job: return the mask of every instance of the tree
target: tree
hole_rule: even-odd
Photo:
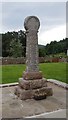
[[[24,31],[21,30],[17,32],[13,31],[14,32],[9,32],[2,34],[2,45],[1,44],[0,46],[2,46],[2,52],[2,56],[5,57],[11,56],[13,52],[10,51],[13,51],[9,49],[13,49],[9,47],[12,46],[10,45],[14,46],[11,44],[15,44],[15,46],[12,48],[16,49],[15,48],[16,45],[17,44],[19,48],[19,42],[20,42],[22,50],[21,49],[22,53],[22,57],[23,55],[25,58],[26,54],[26,35]],[[39,56],[41,57],[45,57],[43,56],[52,54],[53,55],[59,53],[65,53],[68,51],[65,49],[68,49],[68,38],[65,38],[65,39],[58,41],[60,42],[54,41],[53,41],[49,44],[45,45],[47,46],[39,45]],[[12,41],[17,41],[15,42],[17,43],[14,42]]]
[[[43,47],[40,48],[39,46],[39,57],[45,57],[46,53],[45,52],[45,48]]]
[[[13,39],[10,44],[10,56],[15,57],[22,57],[22,44],[21,44],[19,39],[18,41],[15,39]]]
[[[8,32],[4,34],[2,34],[2,56],[5,57],[9,56],[10,46],[11,41],[14,39],[18,39],[18,35],[17,32],[13,31],[14,32]]]
[[[60,42],[54,41],[52,41],[49,45],[48,43],[45,47],[46,53],[47,55],[54,54],[52,55],[59,53],[66,53],[66,48],[68,47],[66,47],[68,43],[67,40],[68,42],[68,38],[65,38],[65,39],[58,41]]]
[[[26,50],[26,36],[24,31],[21,30],[17,32],[13,31],[14,32],[9,32],[2,34],[2,55],[3,57],[7,57],[11,55],[10,52],[10,46],[14,38],[16,42],[17,40],[18,42],[18,38],[19,40],[22,45],[22,56],[25,56]]]
[[[24,56],[25,58],[26,54],[26,35],[24,31],[20,30],[19,32],[18,30],[18,38],[22,44],[22,56]]]

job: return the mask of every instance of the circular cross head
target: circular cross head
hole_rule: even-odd
[[[38,31],[39,27],[40,27],[40,23],[39,19],[35,16],[27,16],[29,17],[25,18],[24,24],[24,28],[27,30],[33,30]]]

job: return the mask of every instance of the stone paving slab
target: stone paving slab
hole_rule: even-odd
[[[0,88],[0,91],[2,88],[2,117],[5,118],[21,118],[30,116],[39,115],[39,114],[51,112],[56,111],[62,109],[66,109],[66,91],[68,92],[67,90],[52,83],[49,82],[47,83],[49,87],[52,87],[53,91],[53,96],[48,97],[45,99],[37,101],[33,99],[23,100],[21,100],[14,95],[14,92],[15,86]],[[1,111],[1,106],[0,109]]]

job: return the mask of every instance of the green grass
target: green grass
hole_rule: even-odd
[[[68,83],[68,81],[65,79],[67,78],[66,75],[66,63],[43,63],[45,64],[40,64],[40,70],[43,71],[43,76],[49,79],[55,79],[63,82],[67,82]]]
[[[9,83],[18,82],[18,78],[21,77],[22,77],[23,73],[23,72],[25,69],[25,65],[3,65],[2,68],[2,83]]]
[[[39,67],[42,72],[43,72],[43,76],[50,79],[56,79],[63,82],[67,82],[68,84],[68,81],[66,81],[66,63],[42,63],[44,64],[40,64]],[[24,65],[3,65],[2,68],[2,83],[9,83],[18,82],[18,78],[22,77],[23,73],[24,69],[25,71],[26,66]],[[0,65],[0,69],[1,71],[1,66]],[[1,84],[1,80],[0,78],[0,82]],[[0,73],[1,75],[1,72]]]

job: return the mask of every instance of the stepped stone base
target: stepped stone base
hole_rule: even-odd
[[[23,75],[23,79],[28,80],[41,79],[42,79],[42,72],[41,71],[37,72],[26,72],[24,71]]]
[[[35,96],[39,96],[37,97],[42,96],[46,96],[44,95],[48,96],[52,96],[53,94],[52,88],[48,87],[47,86],[47,82],[45,78],[33,80],[24,80],[23,78],[19,78],[19,84],[15,89],[15,94],[19,97],[21,97],[19,98],[23,100],[30,99],[31,99],[35,97]]]
[[[24,80],[23,78],[19,78],[19,86],[24,89],[27,90],[31,89],[35,89],[43,87],[47,87],[47,83],[46,79],[42,78],[43,79],[30,80]]]

